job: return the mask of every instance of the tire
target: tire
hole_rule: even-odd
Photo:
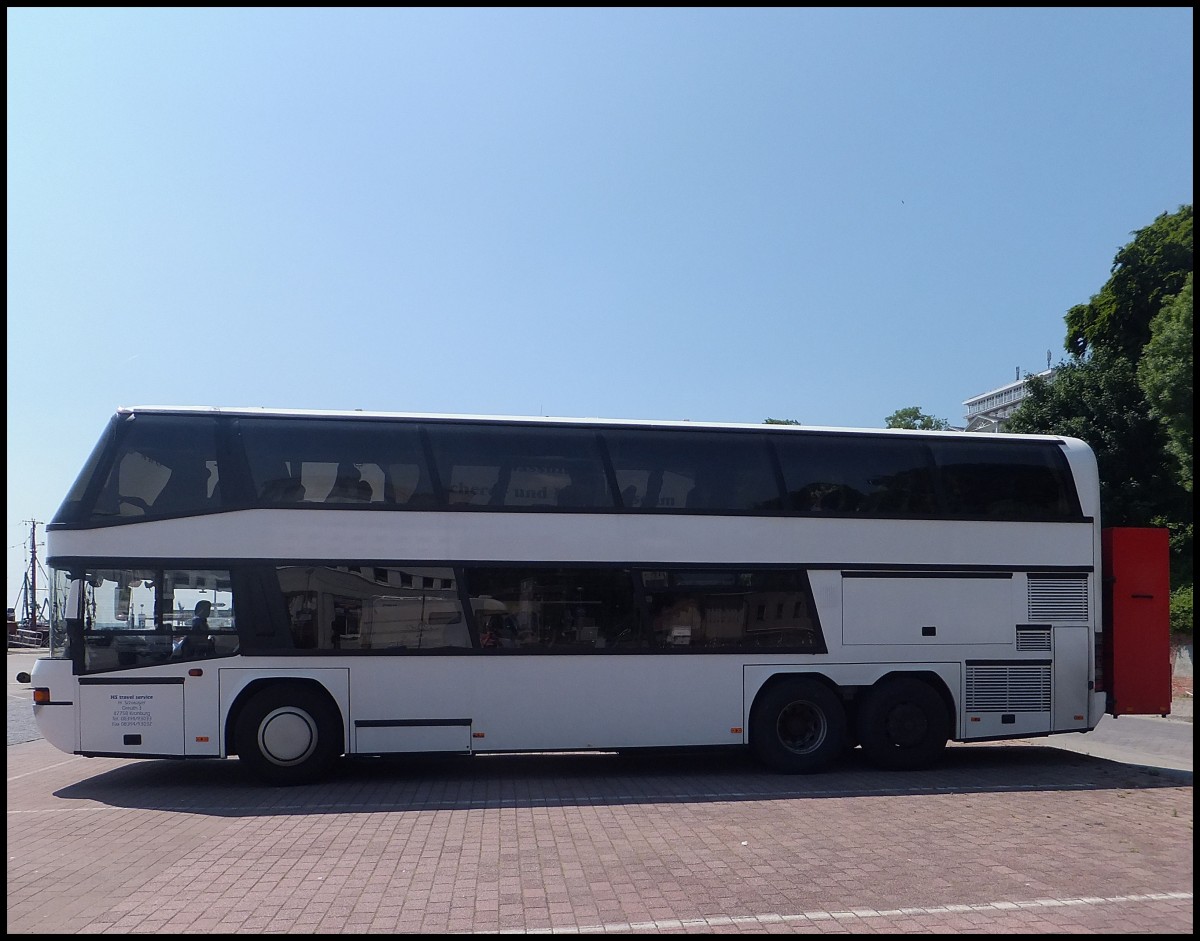
[[[846,751],[847,727],[845,710],[838,695],[819,680],[804,678],[777,681],[761,692],[752,710],[750,725],[750,745],[755,756],[768,767],[783,773],[812,773],[822,771]]]
[[[943,699],[927,682],[911,677],[899,677],[882,682],[866,693],[858,715],[857,732],[863,751],[869,762],[886,770],[917,770],[932,766],[940,757],[950,736],[950,717]]]
[[[280,683],[269,686],[254,694],[242,710],[236,722],[235,739],[239,759],[255,777],[270,785],[287,786],[309,783],[325,774],[343,751],[342,721],[337,709],[325,693],[303,684]]]

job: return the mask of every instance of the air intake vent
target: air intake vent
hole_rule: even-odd
[[[968,712],[981,713],[1020,712],[1049,712],[1051,705],[1051,668],[1049,664],[1032,664],[1028,665],[967,665],[965,707]]]
[[[1029,574],[1027,578],[1028,594],[1028,616],[1030,620],[1047,621],[1086,621],[1089,615],[1088,596],[1088,579],[1086,575],[1070,576]]]
[[[1051,652],[1051,630],[1047,627],[1022,627],[1018,626],[1016,630],[1016,650],[1021,651],[1030,651]]]

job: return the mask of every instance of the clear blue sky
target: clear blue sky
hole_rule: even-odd
[[[762,422],[770,416],[817,425],[877,426],[907,405],[962,425],[963,400],[1063,358],[1064,314],[1104,285],[1116,251],[1159,215],[1193,201],[1193,10],[1179,9],[8,9],[8,604],[19,595],[31,520],[48,522],[113,410],[125,404],[195,404]]]

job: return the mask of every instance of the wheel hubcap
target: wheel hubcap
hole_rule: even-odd
[[[809,753],[821,745],[829,731],[826,717],[822,711],[805,702],[796,702],[789,705],[782,710],[777,721],[777,734],[782,745],[790,751],[799,754]]]
[[[281,707],[268,714],[259,725],[258,740],[259,748],[265,758],[276,765],[287,766],[298,764],[311,756],[317,747],[318,733],[315,721],[307,713],[293,707]]]

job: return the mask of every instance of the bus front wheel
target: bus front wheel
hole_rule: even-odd
[[[762,692],[752,711],[750,726],[750,746],[757,758],[772,769],[786,773],[811,773],[823,770],[845,751],[847,739],[846,713],[838,695],[819,680],[804,678],[779,680]]]
[[[897,677],[883,682],[867,692],[858,713],[857,730],[863,751],[869,761],[878,767],[890,770],[916,770],[930,766],[939,758],[945,747],[950,733],[950,719],[946,706],[938,692],[922,680],[912,677]]]
[[[342,723],[336,708],[326,695],[302,684],[287,683],[268,686],[253,695],[243,709],[236,723],[235,738],[239,758],[256,777],[270,785],[285,786],[309,783],[325,773],[342,752]]]

